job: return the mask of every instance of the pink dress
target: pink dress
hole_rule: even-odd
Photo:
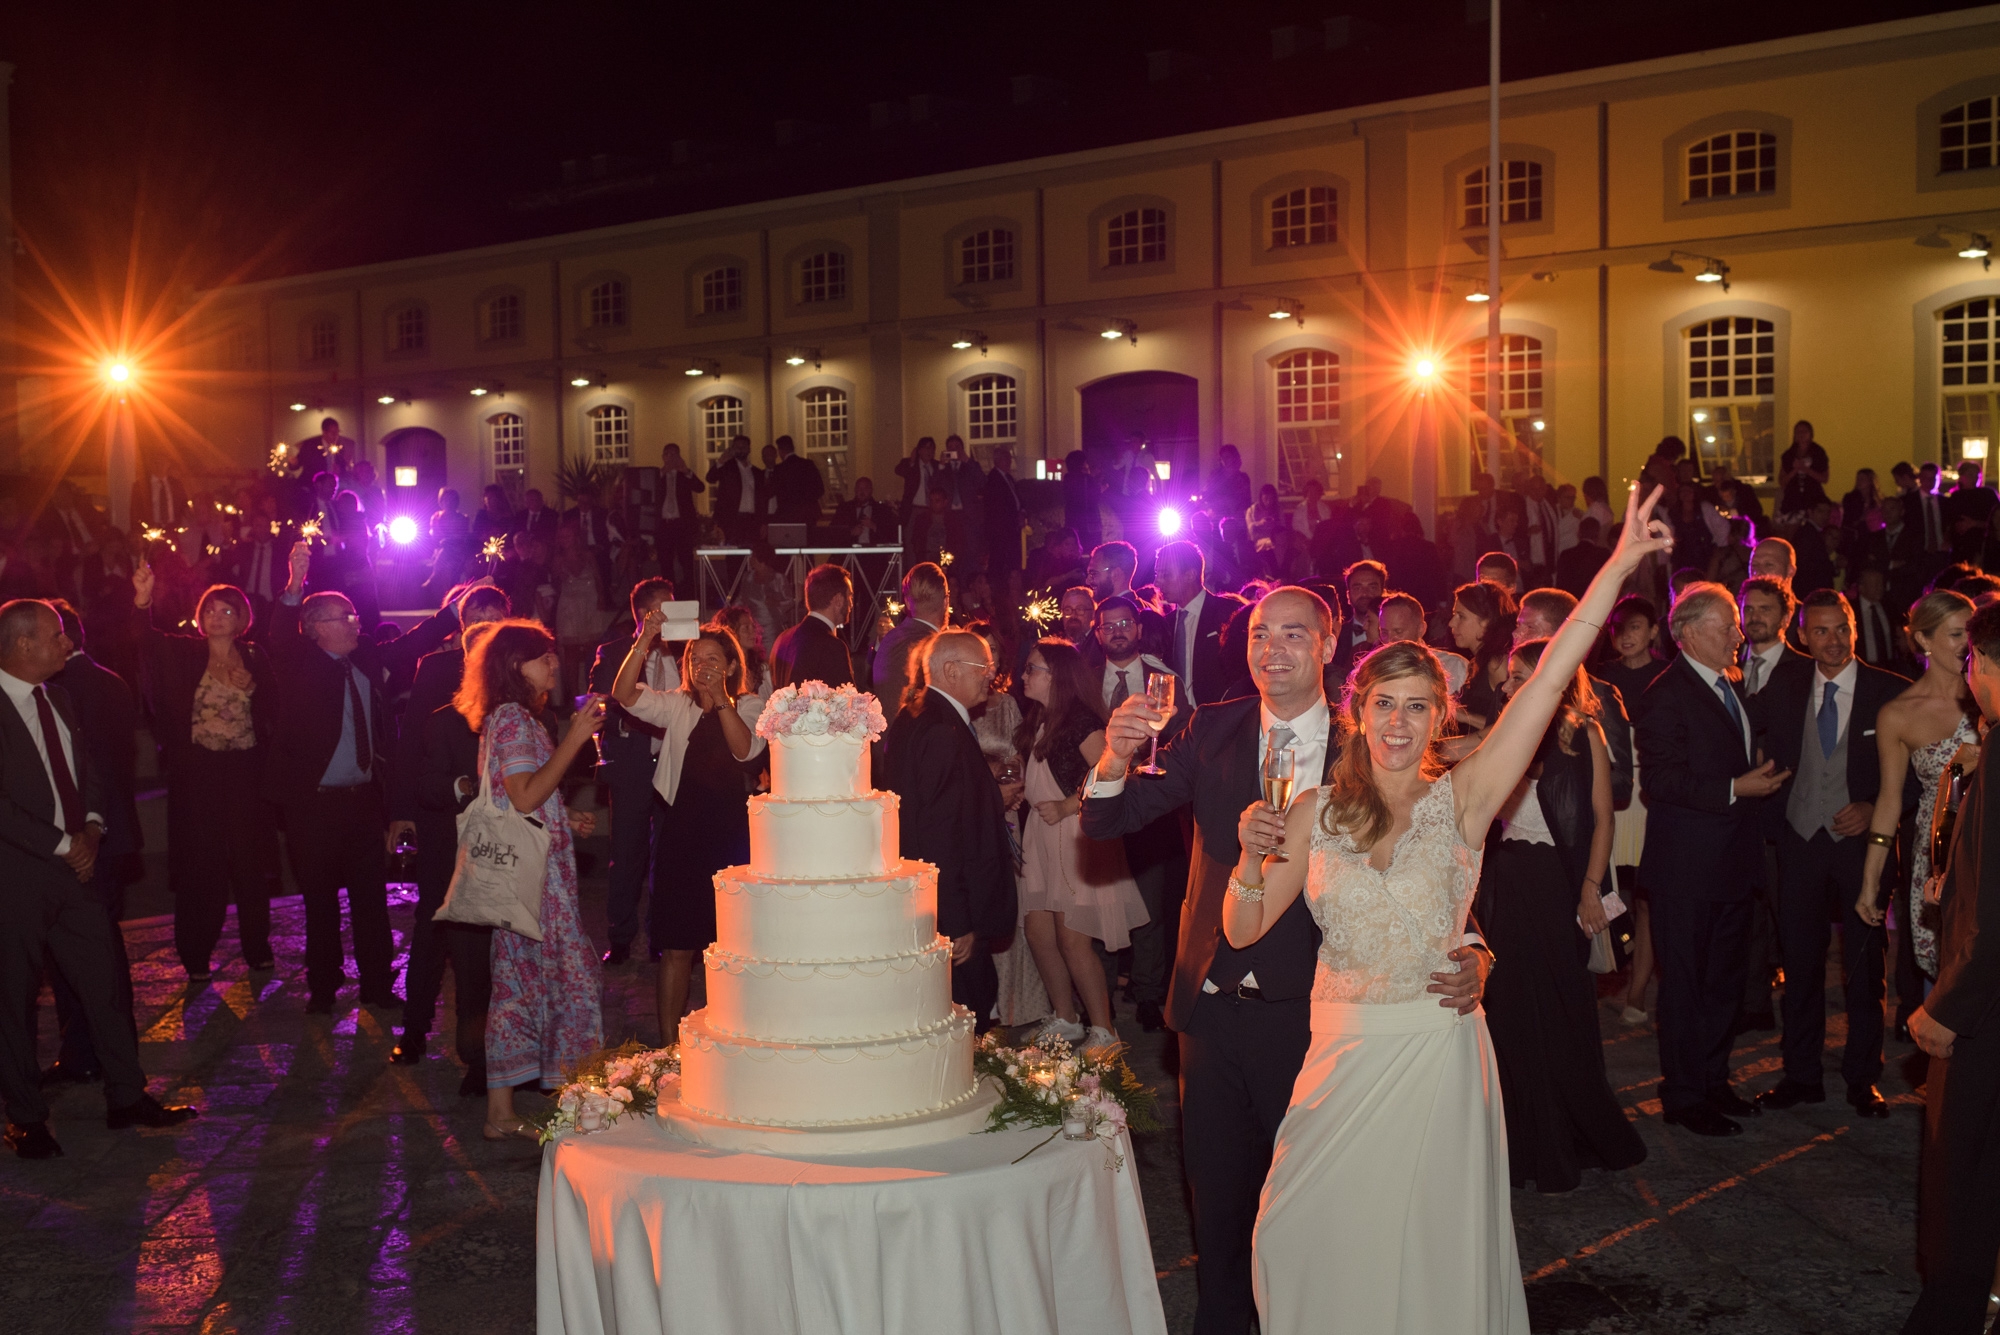
[[[534,813],[551,833],[540,911],[543,940],[539,943],[513,932],[495,929],[491,949],[492,990],[485,1035],[488,1088],[506,1088],[537,1079],[543,1089],[559,1088],[565,1074],[602,1047],[601,976],[596,951],[581,922],[573,841],[559,787]],[[481,757],[497,804],[507,806],[504,777],[536,772],[553,757],[554,745],[547,732],[522,705],[507,703],[492,711],[485,728]]]
[[[1053,827],[1041,818],[1033,804],[1065,798],[1046,758],[1030,758],[1025,776],[1025,796],[1029,806],[1022,816],[1023,871],[1019,888],[1021,911],[1048,910],[1065,914],[1064,925],[1102,942],[1108,951],[1122,950],[1130,944],[1130,929],[1146,924],[1150,918],[1127,863],[1123,839],[1092,840],[1082,834],[1080,813],[1072,814]]]

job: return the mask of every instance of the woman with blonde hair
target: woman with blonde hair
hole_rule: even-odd
[[[1873,809],[1856,912],[1870,926],[1881,926],[1886,915],[1881,903],[1883,873],[1903,809],[1902,792],[1907,771],[1914,768],[1921,785],[1915,815],[1913,847],[1908,851],[1911,874],[1906,895],[1898,901],[1897,914],[1909,934],[1918,966],[1927,979],[1935,979],[1938,969],[1938,906],[1924,897],[1925,886],[1931,875],[1930,832],[1942,780],[1956,759],[1969,774],[1979,755],[1978,711],[1963,676],[1968,650],[1967,627],[1975,607],[1965,595],[1943,588],[1918,600],[1910,609],[1907,629],[1911,646],[1927,667],[1908,688],[1879,709],[1876,725],[1882,784]],[[1904,1013],[1915,1008],[1915,998],[1901,1000]]]
[[[594,813],[568,814],[560,785],[578,754],[604,722],[604,703],[596,697],[574,714],[559,743],[552,738],[545,710],[561,679],[556,643],[538,622],[509,619],[478,624],[465,630],[465,673],[452,705],[481,738],[479,770],[496,804],[534,817],[550,835],[539,913],[542,941],[497,928],[492,934],[491,994],[485,1037],[488,1102],[484,1136],[491,1141],[535,1133],[514,1114],[514,1087],[535,1080],[545,1092],[558,1089],[568,1073],[602,1045],[599,964],[595,947],[580,919],[574,838],[595,832]]]
[[[657,979],[657,1010],[662,1043],[673,1044],[688,1006],[695,959],[716,937],[713,874],[749,859],[748,797],[766,744],[754,731],[764,700],[746,688],[744,655],[734,635],[724,626],[708,623],[684,646],[678,689],[658,691],[643,681],[645,661],[664,621],[658,607],[648,612],[611,688],[614,699],[634,716],[665,730],[653,784],[669,808],[661,839],[662,859],[653,890],[648,939],[664,953]]]
[[[1625,580],[1649,553],[1672,550],[1670,529],[1652,516],[1660,491],[1640,503],[1634,483],[1619,545],[1479,745],[1448,774],[1437,751],[1452,712],[1444,670],[1427,646],[1402,640],[1374,650],[1354,671],[1335,719],[1340,750],[1325,786],[1294,798],[1287,811],[1253,802],[1238,823],[1242,855],[1225,898],[1222,929],[1233,948],[1252,945],[1303,894],[1323,936],[1312,995],[1312,1041],[1276,1142],[1255,1230],[1253,1284],[1264,1335],[1296,1335],[1333,1329],[1425,1335],[1440,1331],[1525,1335],[1529,1327],[1511,1215],[1508,1156],[1493,1050],[1482,1013],[1462,1016],[1425,992],[1462,938],[1490,824],[1525,775]]]

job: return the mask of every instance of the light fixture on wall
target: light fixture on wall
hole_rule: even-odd
[[[1687,272],[1686,267],[1676,261],[1683,260],[1698,262],[1702,268],[1694,275],[1696,281],[1706,283],[1720,283],[1726,293],[1730,288],[1730,267],[1719,258],[1673,249],[1667,257],[1647,265],[1649,271],[1672,274],[1681,274]]]
[[[1105,321],[1099,335],[1107,341],[1113,341],[1123,338],[1136,346],[1138,327],[1135,321],[1113,318]]]
[[[392,394],[384,394],[377,397],[377,403],[384,406],[393,405],[396,401],[396,397]]]
[[[591,382],[588,376],[578,375],[572,377],[569,382],[572,387],[581,388],[588,387]]]
[[[806,359],[802,351],[793,348],[784,359],[786,365],[794,367],[803,365]]]
[[[481,385],[476,385],[468,392],[474,397],[483,397],[489,392],[485,386]]]
[[[1960,258],[1969,259],[1980,259],[1983,270],[1990,271],[1991,263],[1990,253],[1992,244],[1985,235],[1976,233],[1971,235],[1967,243],[1957,253]]]
[[[986,352],[989,342],[988,336],[982,331],[972,330],[964,330],[956,335],[950,345],[955,350],[965,351],[977,346],[983,356]]]
[[[307,411],[308,405],[302,402],[295,402],[289,405],[289,410],[297,413]]]
[[[1295,320],[1299,326],[1303,328],[1304,320],[1305,304],[1301,301],[1291,298],[1282,298],[1277,300],[1273,308],[1268,314],[1268,318],[1279,321],[1290,319]]]
[[[721,363],[713,359],[691,359],[684,373],[688,377],[700,377],[706,375],[720,378]]]
[[[1961,440],[1961,459],[1982,461],[1987,458],[1989,442],[1988,438],[1981,436],[1967,436]]]
[[[1491,300],[1491,295],[1487,289],[1485,279],[1475,281],[1474,289],[1463,298],[1468,302],[1477,303],[1485,303]]]

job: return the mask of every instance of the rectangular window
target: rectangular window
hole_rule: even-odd
[[[800,272],[800,304],[845,300],[847,293],[847,256],[837,250],[813,255],[802,261]]]
[[[1167,256],[1166,246],[1167,228],[1165,211],[1157,208],[1131,209],[1115,216],[1107,224],[1106,265],[1119,266],[1163,262]]]
[[[732,396],[717,396],[704,401],[701,405],[704,453],[708,465],[712,467],[722,459],[734,437],[743,433],[745,415],[743,401]]]
[[[524,467],[526,446],[525,423],[518,414],[504,413],[488,419],[491,438],[491,456],[495,470],[518,469]]]
[[[598,463],[623,464],[629,461],[631,436],[629,411],[620,405],[603,405],[590,410],[589,417],[593,461]]]
[[[421,351],[426,347],[427,332],[425,311],[421,307],[409,306],[398,310],[394,317],[392,350],[399,352]]]
[[[701,279],[701,314],[708,315],[731,313],[742,309],[742,271],[731,266],[706,272]]]
[[[1688,202],[1776,192],[1776,136],[1771,133],[1746,130],[1724,133],[1698,141],[1688,149],[1688,181],[1687,196]]]
[[[612,280],[595,285],[588,291],[586,316],[589,327],[623,327],[627,321],[625,284]]]
[[[1271,209],[1271,232],[1270,247],[1274,249],[1331,243],[1337,240],[1337,191],[1331,186],[1299,187],[1273,199]]]
[[[1975,170],[2000,164],[2000,156],[1996,156],[1996,142],[2000,140],[2000,133],[1996,133],[1996,120],[2000,120],[2000,98],[1986,97],[1973,100],[1946,112],[1939,118],[1940,173]]]
[[[506,293],[497,296],[487,303],[485,336],[488,341],[500,341],[513,340],[522,337],[522,299],[518,294]]]
[[[314,321],[309,330],[309,355],[311,360],[317,362],[334,361],[338,355],[338,323],[330,318]]]
[[[991,228],[978,231],[966,236],[960,243],[960,283],[965,284],[1011,281],[1015,275],[1015,251],[1014,234],[1007,228]]]
[[[1724,317],[1692,325],[1685,331],[1690,435],[1704,474],[1717,462],[1728,462],[1739,478],[1758,481],[1772,474],[1774,460],[1775,330],[1771,321],[1744,317]]]
[[[1514,160],[1501,163],[1502,225],[1540,222],[1543,216],[1543,175],[1541,162]],[[1464,188],[1463,228],[1470,229],[1487,227],[1487,167],[1479,167],[1467,175]]]
[[[1017,435],[1017,385],[1012,377],[998,375],[976,377],[966,385],[966,414],[968,442],[1002,443],[1014,440]]]

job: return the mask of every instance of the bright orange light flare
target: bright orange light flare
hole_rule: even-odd
[[[1417,359],[1414,365],[1414,372],[1418,378],[1428,379],[1436,375],[1436,366],[1434,360],[1428,357]]]
[[[123,362],[115,362],[106,367],[105,373],[108,379],[115,383],[124,384],[131,379],[131,368]]]

